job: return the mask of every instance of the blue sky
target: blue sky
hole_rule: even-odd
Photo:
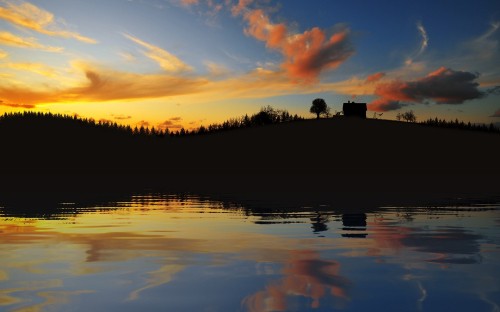
[[[307,1],[239,0],[40,0],[34,1],[0,0],[0,113],[23,110],[49,111],[124,123],[174,128],[188,128],[256,112],[261,106],[272,105],[306,117],[312,100],[322,96],[335,112],[343,102],[354,99],[368,103],[370,110],[384,113],[383,118],[393,119],[398,112],[413,109],[419,119],[435,117],[476,122],[500,122],[500,80],[500,3],[496,1],[338,1],[316,0]]]

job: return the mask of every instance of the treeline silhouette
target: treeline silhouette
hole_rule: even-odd
[[[189,135],[196,135],[213,133],[243,128],[303,120],[304,118],[297,115],[292,115],[286,110],[281,110],[269,106],[261,108],[259,112],[249,116],[247,114],[238,118],[232,118],[220,123],[214,123],[207,126],[202,126],[191,130],[182,128],[178,130],[174,131],[152,127],[136,126],[132,128],[130,125],[122,125],[115,122],[103,121],[97,121],[91,118],[83,118],[76,115],[72,116],[68,115],[37,112],[24,112],[6,113],[0,117],[0,130],[4,127],[11,130],[19,126],[28,124],[32,126],[39,126],[50,125],[51,128],[58,129],[71,129],[80,128],[77,130],[90,129],[103,133],[123,135],[124,134],[143,137],[177,137]]]
[[[500,128],[496,127],[493,123],[488,124],[474,124],[470,122],[466,123],[457,119],[448,121],[444,119],[440,119],[436,118],[430,118],[426,120],[421,122],[421,124],[437,127],[446,128],[478,131],[494,133],[500,133]]]

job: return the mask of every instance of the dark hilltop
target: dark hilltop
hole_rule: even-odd
[[[366,203],[413,201],[442,198],[498,196],[500,192],[500,134],[495,131],[473,131],[422,124],[383,120],[338,117],[310,120],[290,117],[286,120],[261,126],[217,128],[205,129],[198,134],[170,135],[160,131],[137,130],[110,124],[99,124],[73,117],[29,113],[5,116],[0,120],[1,160],[2,165],[1,184],[2,194],[19,194],[30,191],[45,192],[104,192],[112,190],[157,189],[170,192],[188,192],[198,194],[228,194],[248,198],[269,198],[299,200],[337,201],[345,204],[362,205]]]

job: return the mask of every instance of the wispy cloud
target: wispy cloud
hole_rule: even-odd
[[[170,73],[177,73],[189,71],[193,69],[188,65],[186,64],[177,57],[169,52],[159,47],[146,42],[138,38],[128,34],[123,34],[126,38],[147,49],[147,51],[143,52],[145,56],[158,63],[161,68]]]
[[[3,50],[0,49],[0,59],[3,59],[8,57],[8,53]]]
[[[477,38],[466,44],[466,45],[473,53],[473,58],[479,58],[482,60],[489,60],[494,58],[498,62],[498,56],[500,44],[500,40],[495,36],[498,32],[500,28],[500,21],[496,21],[491,23],[489,29],[483,34]]]
[[[63,52],[63,47],[58,47],[46,46],[41,44],[34,38],[29,38],[17,36],[9,32],[1,31],[0,34],[0,44],[10,46],[24,48],[36,49],[48,52]]]
[[[60,29],[60,26],[56,22],[53,14],[27,2],[18,1],[2,0],[0,3],[0,18],[4,19],[11,23],[40,33],[45,35],[52,36],[75,39],[87,43],[97,43],[97,41],[91,38],[83,36],[76,32]]]
[[[0,106],[4,106],[16,108],[23,108],[30,109],[35,108],[35,105],[31,104],[23,104],[15,103],[5,102],[2,100],[0,100]]]
[[[500,109],[498,109],[494,114],[489,117],[496,117],[500,118]]]
[[[117,120],[125,120],[130,119],[133,117],[129,115],[125,115],[119,114],[121,115],[116,115],[112,114],[112,117]]]
[[[405,64],[408,66],[412,66],[415,60],[423,54],[429,45],[429,38],[422,22],[418,21],[417,24],[417,29],[421,39],[420,43],[420,47],[417,52],[415,52],[410,56],[406,59]]]
[[[52,68],[46,65],[39,63],[3,63],[5,64],[0,64],[0,68],[7,68],[17,70],[26,71],[38,74],[47,77],[53,77],[57,75],[56,71]]]
[[[158,98],[178,95],[195,94],[201,91],[201,89],[208,81],[202,78],[190,78],[178,77],[165,74],[139,74],[127,72],[122,72],[82,63],[74,63],[74,70],[83,72],[86,78],[77,86],[64,89],[55,87],[47,87],[44,89],[31,87],[26,85],[0,85],[0,98],[15,102],[22,102],[30,104],[56,103],[77,101],[92,102],[154,98]]]
[[[416,59],[425,52],[429,44],[429,38],[427,32],[422,23],[422,22],[418,21],[416,25],[418,31],[420,35],[421,39],[419,50],[411,56],[406,59],[405,64],[407,65],[412,65],[415,59]]]
[[[281,72],[276,72],[259,69],[248,73],[214,80],[212,75],[206,77],[178,76],[167,73],[159,74],[140,74],[114,70],[84,63],[74,63],[74,70],[82,72],[86,79],[76,86],[63,88],[54,86],[43,89],[26,85],[8,84],[0,85],[0,98],[12,102],[21,102],[35,105],[49,103],[96,102],[174,97],[182,96],[191,103],[202,102],[209,98],[211,101],[233,99],[264,98],[266,97],[290,94],[308,94],[325,90],[331,90],[329,85],[304,85],[291,83],[287,76]]]
[[[422,54],[427,48],[429,43],[429,38],[427,34],[427,32],[421,22],[419,22],[421,21],[417,22],[417,28],[421,36],[421,44],[420,49],[418,53],[418,55]]]

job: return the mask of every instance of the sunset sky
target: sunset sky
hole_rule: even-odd
[[[398,112],[413,110],[419,120],[435,117],[475,122],[500,123],[500,2],[496,0],[415,1],[255,0],[40,0],[34,1],[0,0],[0,113],[28,110],[61,113],[133,125],[145,125],[173,129],[181,127],[191,128],[255,112],[267,104],[307,117],[315,117],[308,112],[313,98],[323,97],[334,112],[341,110],[343,101],[354,100],[369,103],[369,110],[384,113],[382,118],[393,119]]]

